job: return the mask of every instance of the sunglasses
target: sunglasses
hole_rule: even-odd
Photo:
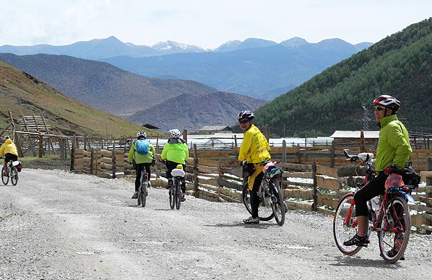
[[[249,122],[249,120],[239,120],[240,125],[241,124],[245,124]]]
[[[387,109],[385,107],[377,106],[375,106],[374,109],[374,111],[378,111],[378,112]]]

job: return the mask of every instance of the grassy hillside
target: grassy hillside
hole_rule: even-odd
[[[79,134],[85,134],[95,136],[110,137],[131,136],[135,135],[138,130],[143,130],[140,125],[126,121],[120,118],[93,108],[81,102],[75,100],[61,93],[30,75],[19,70],[5,63],[0,62],[0,94],[1,98],[0,109],[0,131],[9,123],[8,110],[11,110],[14,118],[19,118],[21,112],[25,115],[31,115],[33,111],[38,116],[41,111],[55,132],[68,135]]]
[[[302,135],[306,132],[328,135],[335,130],[350,130],[363,129],[365,122],[361,121],[364,114],[363,105],[369,110],[367,114],[372,120],[367,123],[371,129],[375,131],[375,122],[373,117],[372,102],[375,97],[381,94],[390,94],[401,100],[402,104],[399,114],[410,131],[423,132],[432,132],[432,57],[432,18],[410,26],[399,32],[382,40],[371,47],[329,68],[295,89],[277,98],[270,103],[260,108],[256,113],[256,121],[259,126],[268,123],[272,131],[276,134],[282,135],[284,124],[288,135]]]

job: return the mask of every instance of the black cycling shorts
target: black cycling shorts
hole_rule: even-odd
[[[6,163],[8,163],[10,161],[17,161],[18,159],[17,155],[12,154],[8,153],[6,153],[4,158]]]

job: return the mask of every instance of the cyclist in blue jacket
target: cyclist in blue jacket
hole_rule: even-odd
[[[141,173],[145,168],[148,175],[149,181],[151,173],[150,166],[155,164],[155,149],[149,142],[146,138],[147,136],[145,132],[137,132],[137,140],[132,145],[129,151],[128,160],[129,162],[133,162],[136,172],[135,187],[135,191],[131,199],[136,199],[138,196],[138,190],[140,186]]]

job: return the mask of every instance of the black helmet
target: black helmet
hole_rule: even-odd
[[[383,107],[391,109],[395,112],[400,108],[401,104],[401,102],[397,99],[396,98],[389,95],[380,95],[380,96],[376,98],[373,102],[373,104],[374,106],[379,105],[383,106]]]
[[[254,118],[254,114],[251,112],[247,110],[243,110],[245,111],[242,111],[239,113],[237,119],[238,117],[238,120],[245,118],[249,119],[250,120]]]

